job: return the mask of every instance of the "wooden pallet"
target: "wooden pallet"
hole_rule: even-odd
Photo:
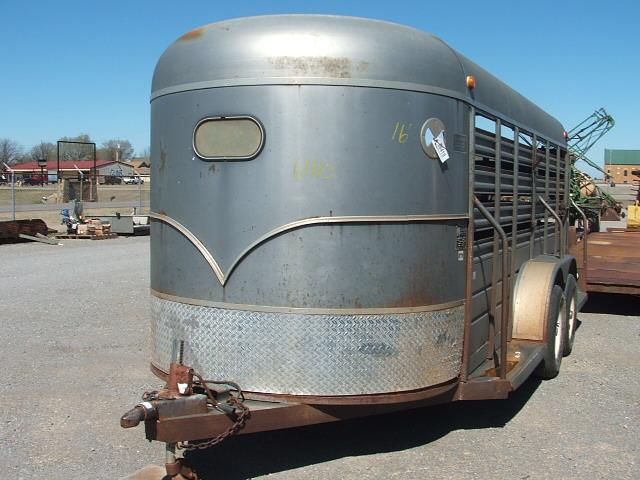
[[[88,235],[66,234],[60,234],[54,235],[58,239],[78,239],[97,240],[101,240],[117,238],[119,236],[115,233],[109,233],[111,234],[95,235]]]

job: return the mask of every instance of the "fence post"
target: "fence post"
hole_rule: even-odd
[[[3,162],[2,163],[6,170],[10,172],[11,174],[12,196],[12,220],[16,221],[16,206],[15,183],[15,172],[7,163]]]
[[[12,168],[11,170],[11,174],[12,192],[12,218],[15,222],[16,218],[16,202],[15,181],[15,172]]]

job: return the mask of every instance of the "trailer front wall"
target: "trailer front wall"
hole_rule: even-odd
[[[152,210],[175,219],[191,231],[213,255],[224,275],[224,284],[217,279],[201,255],[179,231],[161,222],[152,223],[151,270],[154,364],[166,371],[176,339],[186,340],[185,363],[197,366],[207,376],[233,379],[250,391],[312,395],[374,394],[423,388],[457,378],[462,356],[466,257],[459,255],[468,223],[468,107],[456,100],[431,94],[384,89],[330,86],[286,86],[265,85],[191,91],[162,96],[152,101]],[[264,126],[264,149],[253,160],[205,161],[193,153],[193,127],[204,117],[252,115]],[[424,154],[419,129],[432,116],[444,122],[451,157],[445,164]],[[268,234],[301,219],[309,219],[309,224]],[[319,216],[343,221],[312,223]]]

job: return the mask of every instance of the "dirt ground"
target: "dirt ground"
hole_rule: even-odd
[[[458,403],[395,414],[277,432],[239,436],[214,449],[190,456],[204,479],[244,479],[248,478],[299,479],[543,479],[640,478],[638,446],[640,437],[640,303],[637,298],[594,295],[581,317],[573,354],[564,359],[560,377],[550,381],[529,380],[507,400]],[[137,237],[100,241],[64,241],[63,247],[29,243],[0,246],[0,363],[5,368],[0,384],[0,470],[4,479],[119,479],[145,466],[163,463],[163,445],[145,442],[143,428],[124,430],[119,427],[119,416],[139,401],[141,392],[161,386],[149,371],[149,237]]]
[[[144,183],[139,190],[139,185],[98,185],[98,201],[137,201],[139,198],[139,191],[142,190],[143,198],[148,199],[150,187],[149,183]],[[26,186],[16,187],[16,205],[21,205],[45,203],[46,204],[55,203],[57,187],[54,183],[46,186]],[[10,186],[2,185],[0,188],[0,205],[9,207],[12,203],[12,191]],[[48,199],[46,202],[44,198]]]

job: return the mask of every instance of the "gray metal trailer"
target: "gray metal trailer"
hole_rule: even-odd
[[[458,400],[505,398],[534,372],[545,379],[557,375],[563,354],[570,353],[580,302],[575,259],[567,254],[568,161],[564,129],[558,121],[435,36],[404,26],[367,19],[317,15],[284,15],[237,19],[208,25],[185,34],[164,52],[154,72],[151,102],[151,152],[152,158],[151,219],[152,370],[168,384],[122,417],[125,428],[145,421],[147,438],[168,443],[167,472],[187,475],[183,461],[174,457],[175,445],[188,449],[210,446],[231,435],[298,426]]]

